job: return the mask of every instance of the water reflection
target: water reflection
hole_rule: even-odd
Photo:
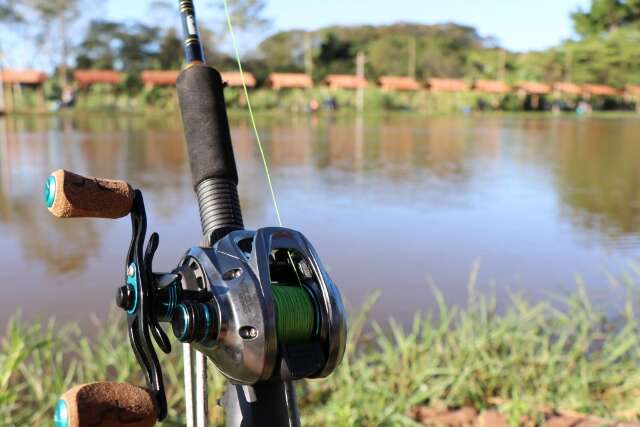
[[[313,240],[349,299],[357,304],[373,289],[383,289],[383,299],[375,315],[405,317],[430,305],[426,277],[433,277],[450,299],[464,299],[467,272],[474,260],[481,259],[481,284],[495,283],[539,296],[561,284],[570,285],[575,271],[585,275],[596,290],[607,290],[603,270],[616,271],[640,253],[640,146],[637,141],[640,125],[639,119],[588,119],[497,116],[428,118],[408,115],[350,116],[288,116],[266,115],[257,118],[286,225],[301,229]],[[185,249],[199,240],[199,224],[179,118],[175,116],[80,115],[76,116],[23,116],[0,118],[0,241],[3,281],[26,283],[24,289],[2,288],[0,321],[30,298],[37,298],[34,312],[76,318],[80,300],[82,313],[106,312],[122,273],[122,262],[129,237],[128,221],[80,220],[56,220],[48,215],[41,202],[41,186],[50,171],[62,167],[85,174],[125,179],[144,191],[150,217],[150,228],[162,232],[158,266],[171,266]],[[244,116],[231,116],[236,157],[239,163],[241,201],[248,226],[256,227],[276,222],[251,127]],[[60,304],[46,304],[52,294]]]
[[[606,120],[597,120],[588,127],[582,125],[575,138],[561,139],[556,149],[557,184],[559,195],[563,202],[564,216],[581,227],[595,230],[615,239],[627,236],[635,237],[640,227],[640,170],[638,159],[640,159],[639,131],[637,121],[621,120],[614,124]]]

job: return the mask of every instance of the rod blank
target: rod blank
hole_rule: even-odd
[[[204,51],[202,46],[196,21],[195,10],[192,0],[180,0],[179,7],[182,20],[182,24],[184,37],[184,44],[185,58],[188,65],[195,62],[205,63],[205,58]]]

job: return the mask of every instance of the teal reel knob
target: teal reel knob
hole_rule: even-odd
[[[63,399],[59,399],[56,404],[54,415],[54,427],[69,427],[69,417],[67,405]]]
[[[44,187],[44,200],[48,208],[52,207],[55,201],[56,187],[56,179],[52,174],[47,180]]]

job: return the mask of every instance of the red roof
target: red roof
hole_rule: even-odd
[[[352,89],[365,88],[368,86],[368,82],[362,77],[355,75],[331,74],[326,76],[324,81],[326,85],[333,89]]]
[[[529,94],[547,94],[551,93],[552,89],[550,85],[544,83],[528,81],[526,82],[522,82],[517,85],[519,89]]]
[[[473,84],[473,89],[480,92],[491,93],[506,93],[510,91],[511,87],[505,83],[501,81],[491,80],[478,80]]]
[[[223,71],[221,73],[223,81],[230,87],[242,87],[242,80],[240,72],[230,71]],[[256,84],[256,80],[253,74],[249,72],[243,71],[246,87],[255,87]]]
[[[1,69],[0,70],[0,81],[5,83],[14,84],[30,84],[34,85],[43,83],[48,79],[45,73],[40,71],[34,70]]]
[[[414,91],[420,89],[420,85],[415,79],[410,77],[396,76],[381,76],[378,80],[379,84],[383,90],[405,90]]]
[[[302,73],[271,73],[266,80],[267,85],[273,89],[290,88],[309,88],[313,87],[313,81],[309,75]]]
[[[553,85],[554,91],[572,95],[578,95],[582,94],[582,89],[577,84],[569,82],[558,82]]]
[[[463,92],[469,90],[469,86],[464,80],[458,79],[436,78],[432,78],[427,81],[427,85],[431,91],[438,92]]]
[[[625,92],[630,95],[640,96],[640,85],[627,85],[625,89]]]
[[[141,79],[144,84],[155,85],[162,85],[171,86],[175,85],[180,72],[176,70],[147,70],[142,72]],[[240,73],[231,71],[232,72],[221,72],[222,80],[230,87],[242,87],[242,81]],[[256,84],[256,80],[252,73],[244,72],[245,83],[249,87],[254,87]]]
[[[173,70],[146,70],[141,73],[141,78],[142,82],[146,85],[162,85],[173,86],[176,84],[177,78],[181,71]]]
[[[74,73],[74,80],[81,86],[88,86],[94,84],[111,84],[115,85],[121,83],[123,79],[123,73],[111,70],[76,70]]]
[[[620,91],[617,89],[610,86],[604,85],[600,85],[586,84],[582,86],[583,91],[591,95],[602,96],[615,96],[620,95]]]

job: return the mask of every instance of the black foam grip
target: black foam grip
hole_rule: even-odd
[[[222,178],[238,184],[238,178],[231,140],[223,90],[223,83],[220,73],[212,68],[203,64],[194,64],[180,73],[177,82],[177,89],[185,134],[190,160],[194,188],[207,178]]]

